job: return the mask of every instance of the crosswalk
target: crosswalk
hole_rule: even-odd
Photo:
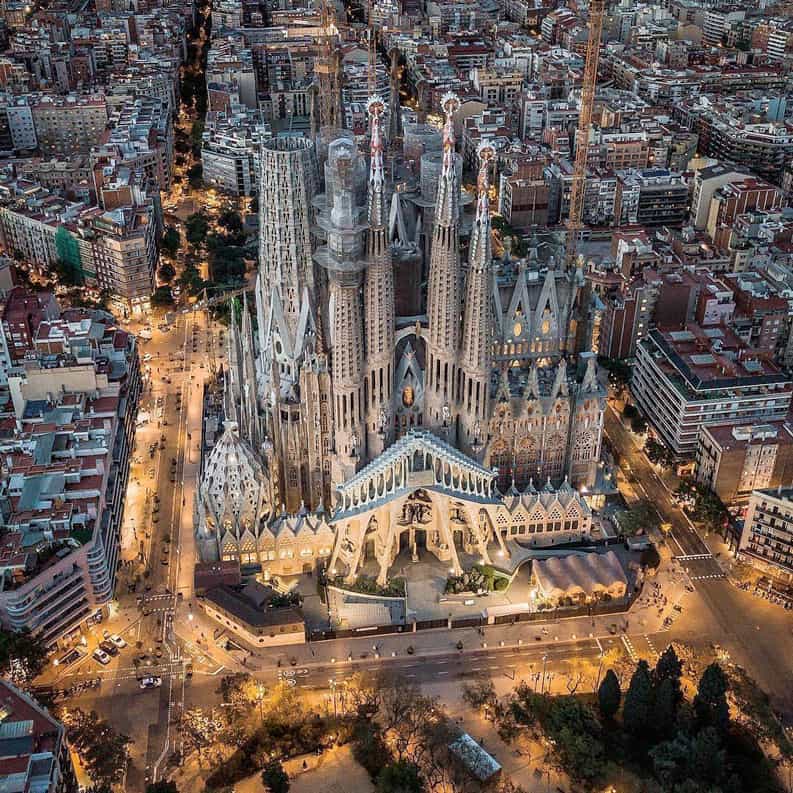
[[[633,662],[638,662],[638,656],[636,652],[633,644],[630,638],[626,634],[622,634],[622,641],[629,656]]]
[[[652,640],[649,635],[644,635],[644,639],[645,639],[651,652],[656,658],[660,655],[657,650]]]
[[[721,572],[717,572],[717,573],[697,575],[690,576],[690,581],[698,581],[712,579],[722,579],[726,577],[725,573]]]
[[[712,559],[713,557],[711,553],[701,553],[697,554],[678,555],[673,557],[674,560],[680,561],[703,560],[708,559]]]

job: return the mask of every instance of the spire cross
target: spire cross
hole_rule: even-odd
[[[384,102],[379,96],[371,96],[367,103],[367,108],[370,118],[370,156],[369,191],[369,223],[372,228],[380,228],[384,226],[386,217],[384,202],[384,193],[385,177],[383,159],[383,143],[381,127],[381,117],[384,110]]]
[[[454,166],[455,141],[453,118],[453,114],[460,108],[460,101],[456,94],[449,92],[443,96],[441,104],[445,115],[445,120],[442,139],[443,141],[443,174],[448,175]]]
[[[381,129],[381,118],[384,108],[384,104],[381,98],[377,96],[372,96],[367,103],[367,108],[370,118],[370,129],[371,137],[370,144],[371,168],[370,181],[373,181],[380,185],[384,184],[383,150],[384,150]]]
[[[477,222],[481,223],[489,218],[490,164],[495,155],[495,151],[492,145],[484,141],[478,148],[478,155],[480,164],[477,181],[477,190],[478,198],[476,218]]]

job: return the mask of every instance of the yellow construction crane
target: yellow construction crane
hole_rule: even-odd
[[[586,184],[586,174],[589,136],[596,89],[601,36],[605,6],[605,0],[590,0],[587,44],[578,124],[575,139],[575,154],[566,244],[565,262],[568,267],[574,267],[577,254],[578,239],[583,227],[583,212]]]

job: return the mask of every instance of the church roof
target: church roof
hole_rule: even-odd
[[[337,492],[341,500],[334,518],[347,512],[369,509],[394,494],[419,486],[454,493],[463,498],[495,503],[497,499],[494,489],[495,473],[481,465],[428,430],[414,428],[348,480],[338,485]],[[411,478],[415,472],[416,480]]]

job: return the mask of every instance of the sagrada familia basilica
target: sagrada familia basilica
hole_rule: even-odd
[[[589,537],[592,511],[580,493],[597,485],[605,396],[587,337],[590,298],[580,269],[558,266],[533,245],[527,257],[493,256],[491,225],[491,177],[498,155],[489,143],[481,144],[474,198],[462,189],[462,162],[455,145],[454,116],[460,101],[449,93],[441,101],[445,120],[438,149],[421,156],[421,179],[388,185],[383,101],[370,99],[369,162],[349,132],[323,130],[317,141],[293,137],[274,138],[263,145],[260,197],[260,263],[253,310],[246,301],[231,321],[224,434],[205,460],[197,498],[196,535],[203,560],[230,559],[261,567],[265,576],[298,573],[321,565],[351,581],[369,564],[382,584],[400,551],[418,560],[427,551],[460,573],[470,555],[488,561],[494,552],[507,556],[514,541],[542,545]]]

